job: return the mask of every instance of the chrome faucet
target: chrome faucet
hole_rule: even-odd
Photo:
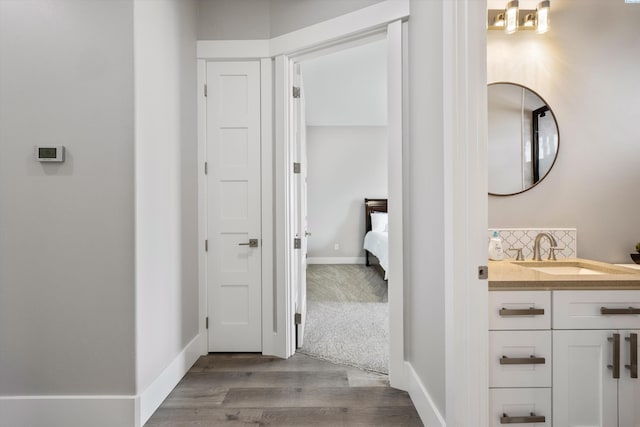
[[[540,242],[543,237],[545,237],[549,240],[551,247],[555,248],[557,247],[557,243],[554,237],[550,234],[546,232],[542,232],[537,235],[534,242],[533,251],[533,260],[537,261],[541,261]],[[554,251],[550,251],[550,256],[552,252]],[[551,256],[548,258],[551,259]]]

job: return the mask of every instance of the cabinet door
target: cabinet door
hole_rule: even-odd
[[[619,398],[619,427],[640,427],[640,379],[632,377],[632,363],[637,364],[637,359],[640,352],[640,346],[638,343],[640,336],[640,330],[620,330],[621,340],[621,369],[618,392]],[[635,354],[632,350],[632,342],[635,348]],[[637,378],[637,365],[634,372]]]
[[[553,331],[553,427],[610,427],[618,425],[617,409],[618,380],[612,377],[612,370],[608,368],[613,359],[613,344],[607,340],[617,331],[584,330]]]

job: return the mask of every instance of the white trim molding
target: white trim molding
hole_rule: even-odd
[[[307,264],[331,264],[335,265],[352,264],[365,264],[365,257],[311,257],[307,259]]]
[[[420,378],[415,371],[411,363],[405,362],[406,375],[408,385],[407,390],[414,405],[422,421],[425,426],[434,427],[436,426],[445,427],[446,423],[444,418],[438,409]]]
[[[197,45],[197,59],[241,59],[275,57],[279,55],[287,55],[293,53],[299,54],[303,51],[326,45],[332,41],[344,41],[348,38],[371,32],[384,31],[385,26],[394,21],[406,19],[410,13],[410,0],[386,0],[362,9],[267,40],[198,40]]]
[[[153,383],[137,396],[136,401],[137,412],[136,419],[136,427],[143,426],[158,408],[164,400],[198,359],[202,354],[201,349],[203,345],[202,341],[206,342],[205,336],[198,334],[177,356],[165,370],[157,377]]]
[[[444,170],[445,291],[446,421],[448,426],[468,426],[483,427],[488,425],[488,282],[478,278],[477,267],[487,263],[487,225],[488,221],[486,55],[486,0],[459,0],[443,2],[442,30],[443,38],[443,90]]]
[[[23,396],[0,396],[0,427],[114,427],[140,427],[144,425],[199,357],[201,353],[203,336],[198,334],[177,356],[149,387],[138,395],[69,395]]]

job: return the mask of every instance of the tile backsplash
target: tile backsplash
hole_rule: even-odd
[[[503,249],[505,253],[505,258],[515,258],[517,251],[509,251],[509,248],[521,247],[525,260],[530,260],[533,255],[533,246],[535,238],[540,232],[547,232],[555,238],[559,247],[564,248],[562,251],[556,251],[556,256],[558,259],[571,258],[577,258],[577,228],[572,228],[493,228],[488,230],[488,239],[494,230],[498,232],[503,241]],[[550,245],[548,239],[541,240],[541,253],[542,259],[546,259],[548,255]]]

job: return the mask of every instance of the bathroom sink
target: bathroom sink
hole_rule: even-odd
[[[577,266],[556,266],[550,267],[528,267],[531,269],[541,272],[549,274],[564,275],[595,275],[608,274],[604,272],[583,267]]]
[[[609,264],[604,263],[580,260],[560,260],[556,261],[535,261],[513,262],[528,269],[552,275],[593,275],[628,274],[631,272],[627,269],[623,269]]]

